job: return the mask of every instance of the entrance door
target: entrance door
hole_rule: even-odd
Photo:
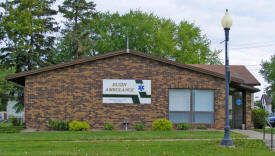
[[[229,115],[230,127],[236,129],[241,129],[244,122],[243,107],[244,107],[243,100],[243,96],[242,92],[233,92],[229,97]]]

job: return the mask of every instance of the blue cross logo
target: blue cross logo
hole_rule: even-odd
[[[144,84],[143,86],[142,84],[138,86],[138,90],[141,91],[145,90],[144,89]]]

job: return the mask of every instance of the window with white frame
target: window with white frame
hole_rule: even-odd
[[[179,89],[169,89],[169,119],[174,123],[202,123],[209,124],[213,123],[214,119],[214,91],[212,90],[199,90]]]

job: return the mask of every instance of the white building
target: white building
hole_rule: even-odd
[[[18,101],[8,101],[6,112],[7,112],[7,118],[14,117],[19,118],[23,120],[24,120],[24,111],[22,111],[18,113],[16,113],[16,109],[15,111],[14,107],[17,102]]]
[[[268,113],[272,113],[272,96],[268,96],[270,95],[263,94],[261,100],[261,102],[263,107]]]

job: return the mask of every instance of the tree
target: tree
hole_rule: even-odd
[[[263,61],[261,64],[261,68],[260,72],[268,83],[271,85],[266,88],[267,93],[272,96],[272,110],[274,110],[275,108],[275,55],[272,56],[270,61]]]
[[[52,56],[52,52],[54,45],[55,38],[53,33],[58,31],[57,23],[54,20],[52,16],[57,14],[57,11],[51,9],[51,5],[53,4],[55,0],[15,0],[13,1],[6,1],[5,3],[1,3],[0,7],[4,9],[3,17],[1,23],[0,23],[3,29],[4,36],[3,39],[5,43],[3,47],[1,47],[1,54],[0,58],[4,61],[0,62],[6,66],[15,66],[17,72],[34,69],[38,67],[44,66],[51,62]]]
[[[178,62],[184,63],[201,64],[221,64],[218,54],[222,51],[219,50],[211,51],[209,47],[210,46],[210,42],[205,35],[201,35],[200,29],[192,23],[185,21],[183,21],[177,24],[169,19],[160,18],[151,13],[151,14],[144,13],[140,11],[131,11],[123,15],[116,13],[112,14],[108,12],[99,14],[92,25],[88,29],[92,31],[93,37],[92,35],[93,44],[92,55],[104,53],[117,50],[126,49],[126,40],[129,39],[129,48],[165,58],[170,58],[174,59]]]
[[[10,74],[14,73],[15,69],[13,68],[4,69],[0,68],[0,111],[4,111],[6,110],[6,106],[8,101],[9,100],[13,99],[11,95],[8,93],[13,92],[15,91],[15,89],[12,83],[5,80],[5,77]]]
[[[63,48],[68,49],[70,49],[69,52],[64,52],[71,55],[73,56],[71,57],[77,58],[85,56],[87,56],[89,51],[92,44],[91,40],[89,40],[90,33],[87,29],[83,29],[88,25],[91,25],[93,19],[96,14],[95,9],[95,4],[92,2],[86,2],[86,0],[65,0],[62,6],[59,6],[59,11],[63,16],[66,20],[65,24],[66,28],[62,30],[62,34],[64,34],[64,37],[63,37],[59,40],[60,42],[58,49],[62,51],[57,51],[59,55],[59,53],[64,54],[63,49]],[[65,47],[64,46],[63,44],[65,44]]]
[[[256,106],[259,108],[263,109],[262,103],[261,100],[257,100],[259,101],[255,101],[254,104]]]
[[[0,23],[1,27],[0,32],[0,38],[2,43],[0,49],[0,66],[3,68],[14,67],[16,72],[20,72],[33,69],[51,64],[52,61],[55,38],[54,33],[58,31],[57,23],[54,20],[53,15],[57,15],[57,11],[50,9],[55,0],[14,0],[12,1],[7,1],[0,4],[0,8],[5,11],[1,13],[1,18]],[[16,93],[19,101],[19,108],[23,108],[23,93],[22,89],[16,89]]]
[[[190,23],[186,21],[181,21],[179,25],[177,27],[177,33],[176,35],[178,50],[175,51],[174,56],[175,57],[177,62],[179,62],[187,64],[220,64],[220,60],[218,56],[218,55],[221,51],[216,50],[212,52],[209,47],[210,45],[210,41],[211,40],[207,39],[206,35],[201,35],[201,31],[199,27],[195,26],[194,23]]]

